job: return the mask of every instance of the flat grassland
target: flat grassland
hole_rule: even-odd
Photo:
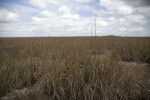
[[[146,37],[122,37],[108,36],[106,37],[42,37],[20,38],[0,38],[0,98],[4,96],[3,100],[9,100],[10,98],[13,100],[150,100],[150,83],[149,79],[150,77],[149,73],[150,55],[150,38]]]

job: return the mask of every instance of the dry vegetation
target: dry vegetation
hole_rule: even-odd
[[[38,87],[37,91],[32,92],[25,96],[19,97],[14,98],[20,100],[52,100],[50,99],[59,100],[122,100],[146,100],[150,99],[150,88],[149,84],[145,75],[146,69],[142,67],[137,67],[127,66],[119,61],[137,62],[142,63],[150,63],[150,38],[116,37],[66,37],[58,38],[44,37],[42,38],[0,38],[0,97],[2,97],[14,90],[18,90],[23,89],[27,87],[29,88]]]

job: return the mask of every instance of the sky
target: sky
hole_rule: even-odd
[[[29,37],[52,36],[95,36],[95,27],[95,14],[97,15],[96,20],[96,31],[97,31],[96,35],[99,36],[113,35],[120,36],[150,36],[150,0],[0,0],[0,37]]]

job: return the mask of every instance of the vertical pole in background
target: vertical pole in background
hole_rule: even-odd
[[[91,38],[92,36],[92,25],[91,27]]]
[[[93,17],[92,19],[91,23],[92,21],[91,26],[91,38],[92,36],[93,29],[92,31],[93,25]]]
[[[96,20],[97,14],[95,14],[95,38],[96,36]]]

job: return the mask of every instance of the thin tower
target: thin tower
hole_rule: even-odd
[[[93,18],[92,20],[91,31],[91,35],[92,37],[92,32],[93,22]]]
[[[92,35],[92,25],[91,27],[91,37]]]
[[[96,20],[97,14],[95,14],[95,37],[96,35]]]

